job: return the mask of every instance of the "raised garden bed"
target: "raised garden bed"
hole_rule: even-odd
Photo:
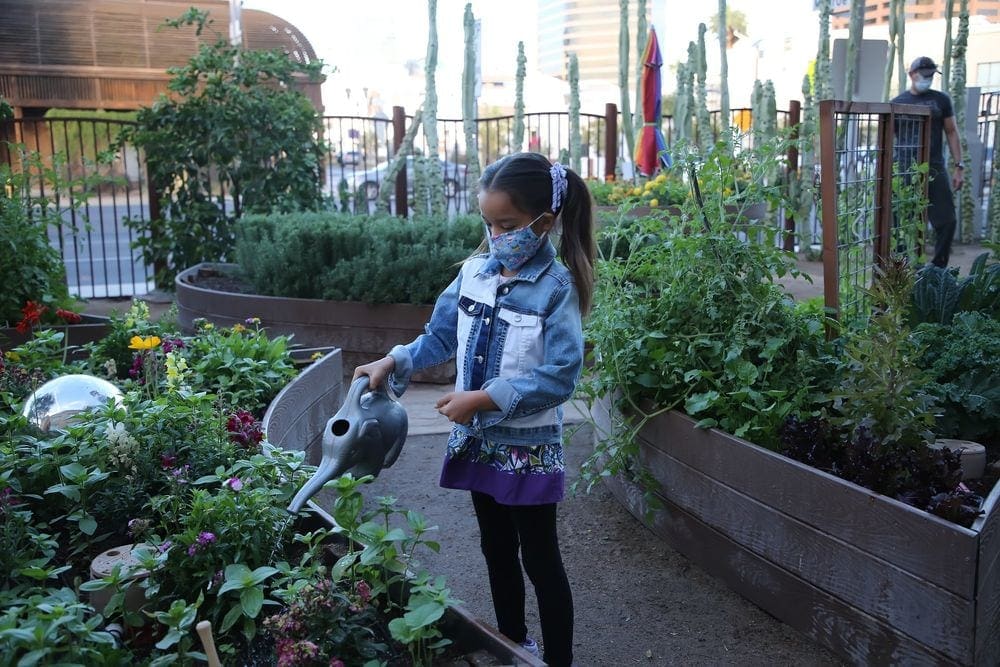
[[[179,273],[175,282],[179,325],[186,331],[194,331],[194,319],[203,318],[219,326],[230,326],[252,317],[259,317],[262,325],[273,335],[292,335],[294,344],[308,348],[330,346],[340,347],[345,371],[381,357],[394,345],[408,343],[424,331],[424,325],[430,318],[433,307],[404,304],[373,304],[264,296],[223,290],[199,284],[200,279],[234,276],[238,265],[202,263]],[[415,374],[414,381],[449,383],[455,380],[454,362]]]
[[[344,396],[344,382],[343,354],[335,349],[307,368],[282,389],[268,407],[262,423],[265,436],[270,443],[285,449],[307,452],[306,462],[317,464],[321,456],[320,445],[323,429],[327,421],[339,408]],[[485,653],[504,665],[523,665],[527,667],[544,667],[544,662],[526,652],[495,629],[477,619],[461,606],[454,606],[447,611],[442,622],[442,632],[455,643],[458,650],[468,654]],[[329,528],[335,525],[333,518],[314,502],[310,501],[309,506]],[[480,659],[467,664],[496,664]]]
[[[605,478],[613,494],[640,520],[672,546],[763,609],[855,665],[886,664],[997,665],[1000,658],[1000,484],[986,498],[983,514],[969,530],[725,433],[694,428],[695,421],[680,412],[668,412],[650,420],[639,433],[640,457],[658,483],[656,493],[664,508],[649,514],[641,488],[623,479]],[[596,433],[610,429],[609,402],[595,406]]]
[[[101,316],[82,314],[80,322],[75,324],[52,325],[48,327],[66,333],[67,337],[66,343],[71,346],[80,346],[91,342],[95,342],[106,336],[110,332],[109,319]],[[18,346],[26,342],[33,337],[33,333],[23,334],[13,327],[0,327],[0,347],[7,348]]]

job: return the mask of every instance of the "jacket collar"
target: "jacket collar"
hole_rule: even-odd
[[[555,259],[556,251],[550,239],[546,239],[546,241],[534,256],[512,277],[511,281],[518,281],[535,282],[549,267]],[[491,255],[486,255],[486,261],[476,274],[486,277],[490,277],[498,274],[503,266]]]

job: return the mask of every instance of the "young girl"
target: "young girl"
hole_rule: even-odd
[[[441,487],[472,491],[499,631],[537,654],[537,644],[528,637],[525,621],[525,591],[521,562],[536,591],[545,661],[554,667],[572,664],[573,599],[558,547],[555,504],[563,498],[562,404],[572,396],[584,360],[581,316],[591,305],[595,251],[591,195],[579,175],[537,153],[517,153],[486,167],[481,179],[479,201],[487,238],[481,248],[489,251],[467,259],[456,278],[439,297],[425,333],[406,346],[395,346],[385,358],[356,368],[354,376],[368,375],[373,389],[387,379],[398,395],[404,391],[413,372],[456,358],[457,368],[456,390],[440,398],[436,409],[454,423],[440,479]],[[560,226],[559,261],[549,235]]]

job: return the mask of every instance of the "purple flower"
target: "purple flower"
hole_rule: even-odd
[[[206,546],[216,541],[216,535],[210,532],[204,531],[199,534],[197,539],[197,543],[202,546]]]
[[[225,482],[225,485],[235,492],[239,492],[244,486],[244,482],[238,477],[232,477]]]
[[[172,540],[167,540],[157,546],[158,553],[162,554],[170,549],[173,545]]]
[[[186,346],[181,338],[174,339],[165,339],[162,344],[162,346],[164,353],[168,353],[177,349],[182,349]]]

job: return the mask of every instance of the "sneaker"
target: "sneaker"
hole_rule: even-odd
[[[527,637],[525,641],[521,645],[526,651],[536,657],[539,657],[539,647],[536,641],[532,637]]]

